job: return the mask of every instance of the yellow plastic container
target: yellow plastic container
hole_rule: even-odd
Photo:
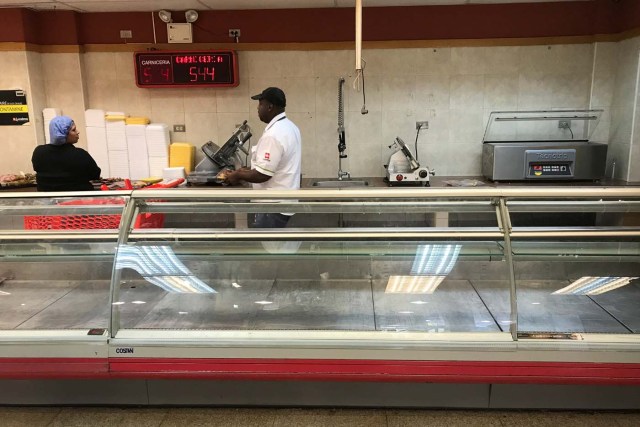
[[[195,146],[189,143],[183,142],[175,142],[170,144],[169,153],[169,167],[184,167],[187,174],[193,171],[195,159]]]
[[[150,119],[146,117],[128,117],[123,120],[125,120],[125,124],[133,125],[137,124],[144,125],[150,124]]]

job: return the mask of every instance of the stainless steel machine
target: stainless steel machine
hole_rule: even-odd
[[[493,181],[506,181],[583,180],[598,180],[604,177],[606,168],[607,144],[592,142],[589,139],[597,125],[603,110],[558,110],[556,111],[518,111],[492,112],[489,118],[483,141],[482,164],[482,175]]]
[[[239,157],[237,151],[239,150],[248,156],[248,151],[243,147],[244,143],[252,136],[246,119],[236,130],[228,140],[220,148],[210,140],[200,148],[206,156],[198,164],[195,168],[194,172],[188,175],[187,180],[188,184],[204,185],[209,184],[222,184],[223,180],[218,176],[224,169],[234,170],[238,168],[242,165],[242,161]]]
[[[424,167],[421,167],[420,164],[400,137],[396,137],[394,143],[388,147],[393,150],[386,166],[385,164],[386,172],[385,181],[391,186],[411,185],[418,186],[430,186],[429,177],[435,173]]]

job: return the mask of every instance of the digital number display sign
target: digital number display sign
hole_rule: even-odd
[[[161,87],[233,87],[239,84],[236,52],[228,50],[222,51],[191,51],[171,52],[167,51],[147,52],[139,52],[134,54],[134,58],[137,86],[145,88]]]

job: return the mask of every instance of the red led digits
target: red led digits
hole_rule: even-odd
[[[151,83],[152,79],[151,80],[152,75],[151,74],[151,68],[149,67],[144,67],[143,70],[143,82],[146,83]]]
[[[190,80],[192,82],[205,82],[209,81],[214,82],[215,80],[215,68],[211,67],[199,67],[193,66],[189,68]]]
[[[184,56],[176,56],[174,61],[178,64],[188,64],[201,62],[199,57],[198,57],[194,55],[188,55]]]
[[[219,63],[224,62],[224,57],[219,55],[214,56],[212,55],[202,55],[198,57],[198,62],[201,63],[205,64],[214,63]]]
[[[142,75],[144,84],[148,84],[153,83],[159,78],[164,82],[171,82],[171,69],[168,67],[155,68],[151,67],[144,67]]]
[[[165,82],[169,82],[171,80],[170,77],[170,68],[168,67],[163,67],[160,71],[160,73],[164,79]]]

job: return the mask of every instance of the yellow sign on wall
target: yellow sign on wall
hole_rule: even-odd
[[[26,93],[22,90],[0,90],[0,126],[17,126],[24,125],[29,123],[28,105],[27,104]]]
[[[0,105],[0,113],[24,113],[28,112],[28,106],[24,105]]]

